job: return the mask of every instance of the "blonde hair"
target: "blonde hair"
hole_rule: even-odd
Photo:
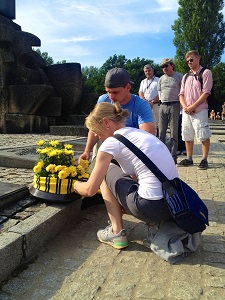
[[[190,50],[190,51],[186,53],[185,57],[186,59],[191,55],[193,54],[194,55],[200,58],[200,56],[197,50]]]
[[[101,123],[104,117],[105,118],[106,117],[114,122],[118,124],[125,124],[126,119],[129,115],[129,111],[125,109],[122,109],[119,103],[117,102],[113,103],[113,104],[106,102],[101,102],[95,106],[92,112],[86,117],[85,122],[86,127],[90,130],[96,132],[102,131]]]

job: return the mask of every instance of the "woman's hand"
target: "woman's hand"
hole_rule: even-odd
[[[96,158],[96,160],[95,165],[87,182],[82,182],[76,181],[74,184],[74,191],[82,196],[90,197],[95,195],[99,189],[100,186],[105,176],[108,169],[110,163],[112,159],[112,155],[105,152],[98,152]]]

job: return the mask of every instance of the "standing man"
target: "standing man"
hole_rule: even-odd
[[[192,158],[194,142],[194,137],[196,137],[197,141],[202,143],[202,159],[197,169],[206,170],[208,167],[208,163],[207,159],[209,151],[210,145],[210,140],[211,134],[208,122],[208,107],[207,98],[210,94],[212,87],[213,82],[212,77],[212,72],[208,69],[204,69],[202,76],[203,81],[202,86],[200,81],[198,79],[198,75],[201,69],[203,68],[200,64],[200,56],[196,50],[191,50],[184,56],[190,69],[187,77],[186,74],[183,78],[180,93],[180,101],[183,108],[182,129],[182,138],[185,142],[186,149],[187,153],[187,158],[182,160],[177,166],[189,166],[194,164]]]
[[[161,104],[159,108],[159,139],[164,143],[166,143],[166,133],[168,126],[170,127],[171,149],[171,153],[174,159],[175,165],[177,162],[177,158],[178,136],[178,125],[179,121],[180,109],[179,93],[181,85],[181,81],[183,76],[181,73],[175,72],[175,65],[172,59],[166,58],[161,61],[160,65],[164,73],[160,78],[158,83],[158,87],[159,99]]]
[[[146,78],[147,79],[142,80],[140,84],[139,93],[140,98],[144,99],[145,100],[150,104],[153,114],[154,123],[155,127],[155,135],[158,136],[158,132],[159,114],[159,105],[158,107],[159,100],[157,87],[159,79],[159,78],[154,75],[154,68],[152,65],[148,64],[144,66],[144,71]]]
[[[113,103],[115,102],[119,102],[122,108],[128,110],[130,114],[126,121],[126,127],[132,127],[141,129],[153,134],[155,134],[155,129],[153,121],[152,112],[150,107],[148,103],[136,95],[130,93],[131,86],[130,82],[130,78],[128,73],[125,69],[121,68],[113,68],[107,72],[105,79],[105,89],[108,95],[108,98],[106,94],[98,100],[98,103],[103,102],[109,102]],[[90,131],[89,130],[86,146],[84,151],[80,158],[89,160],[91,151],[98,140],[98,136],[96,136],[94,132]]]

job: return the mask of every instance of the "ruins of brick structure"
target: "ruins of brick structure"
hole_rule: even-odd
[[[82,93],[82,82],[81,65],[78,63],[69,63],[46,66],[45,61],[32,47],[40,47],[41,43],[40,39],[31,33],[22,31],[21,26],[14,22],[15,16],[15,0],[1,0],[0,5],[0,133],[32,133],[49,132],[49,128],[53,125],[62,125],[69,122],[75,124],[80,122],[76,116],[80,116],[88,107],[84,107],[85,102],[81,101]],[[96,99],[91,98],[91,103],[87,96],[87,103],[92,107]]]

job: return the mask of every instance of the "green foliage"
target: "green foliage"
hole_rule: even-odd
[[[104,85],[104,76],[101,76],[100,71],[101,70],[96,67],[92,66],[88,67],[84,67],[80,70],[82,71],[83,89],[84,93],[94,93],[98,95],[100,95],[104,93],[105,92]]]
[[[214,83],[214,90],[215,98],[217,101],[217,111],[220,111],[221,113],[221,107],[223,103],[224,101],[225,103],[225,90],[224,86],[225,78],[225,63],[223,62],[221,62],[215,66],[212,70]]]
[[[182,73],[186,73],[188,69],[184,58],[186,53],[191,50],[197,50],[201,56],[201,63],[204,67],[211,68],[220,62],[221,56],[223,53],[225,45],[225,23],[223,20],[222,8],[224,7],[223,0],[179,0],[178,2],[180,6],[178,9],[178,15],[179,17],[172,26],[175,36],[173,42],[176,48],[176,55],[175,57],[177,69]]]
[[[107,71],[115,67],[119,67],[123,68],[127,70],[130,76],[132,82],[132,87],[131,92],[138,95],[138,92],[141,80],[145,78],[143,70],[144,65],[149,64],[153,65],[155,68],[157,76],[162,76],[162,69],[151,60],[147,60],[143,58],[138,57],[132,60],[128,59],[123,55],[113,55],[104,63],[102,67],[98,68],[92,66],[90,67],[86,67],[82,68],[82,72],[84,88],[85,93],[88,92],[93,92],[99,96],[105,93],[104,81]]]
[[[44,60],[46,64],[46,66],[48,66],[54,64],[53,58],[49,56],[47,52],[41,52],[39,48],[37,48],[36,51]]]
[[[130,75],[131,81],[133,82],[131,92],[135,94],[138,94],[140,84],[141,80],[145,78],[143,70],[144,65],[149,64],[153,65],[155,69],[155,75],[159,77],[163,75],[161,67],[157,64],[155,64],[153,60],[149,59],[140,58],[138,57],[131,60],[126,58],[124,55],[118,55],[114,55],[109,57],[109,59],[99,68],[93,66],[87,67],[82,67],[83,93],[86,94],[90,93],[94,93],[97,97],[105,93],[104,81],[107,71],[115,67],[121,67],[127,70]],[[212,69],[214,84],[214,89],[215,97],[219,106],[217,108],[220,112],[222,104],[225,100],[225,89],[224,85],[225,79],[225,62],[221,62],[217,64]],[[180,47],[177,48],[175,63],[176,65],[176,70],[177,70],[184,74],[188,71],[187,65],[184,56],[189,49],[185,43],[186,47],[180,42]],[[37,53],[42,56],[46,63],[46,65],[50,65],[54,63],[53,59],[49,56],[47,52],[41,53],[40,49],[36,49]],[[66,60],[61,61],[56,63],[66,63]],[[203,60],[202,64],[205,68],[205,64]],[[174,22],[178,22],[179,24],[179,19]],[[194,45],[193,48],[198,49]]]
[[[63,61],[57,61],[56,64],[62,64],[66,63],[66,60],[61,60]]]
[[[54,63],[54,62],[53,58],[49,56],[48,52],[41,52],[39,48],[38,47],[35,51],[43,58],[46,64],[46,66],[53,65]],[[57,61],[56,64],[62,64],[66,63],[66,60],[61,60],[63,61]]]
[[[103,74],[106,74],[108,70],[109,70],[116,67],[123,68],[125,69],[126,64],[128,60],[126,59],[124,55],[118,55],[118,57],[115,53],[112,58],[112,56],[109,57],[109,58],[103,65],[100,69]]]

